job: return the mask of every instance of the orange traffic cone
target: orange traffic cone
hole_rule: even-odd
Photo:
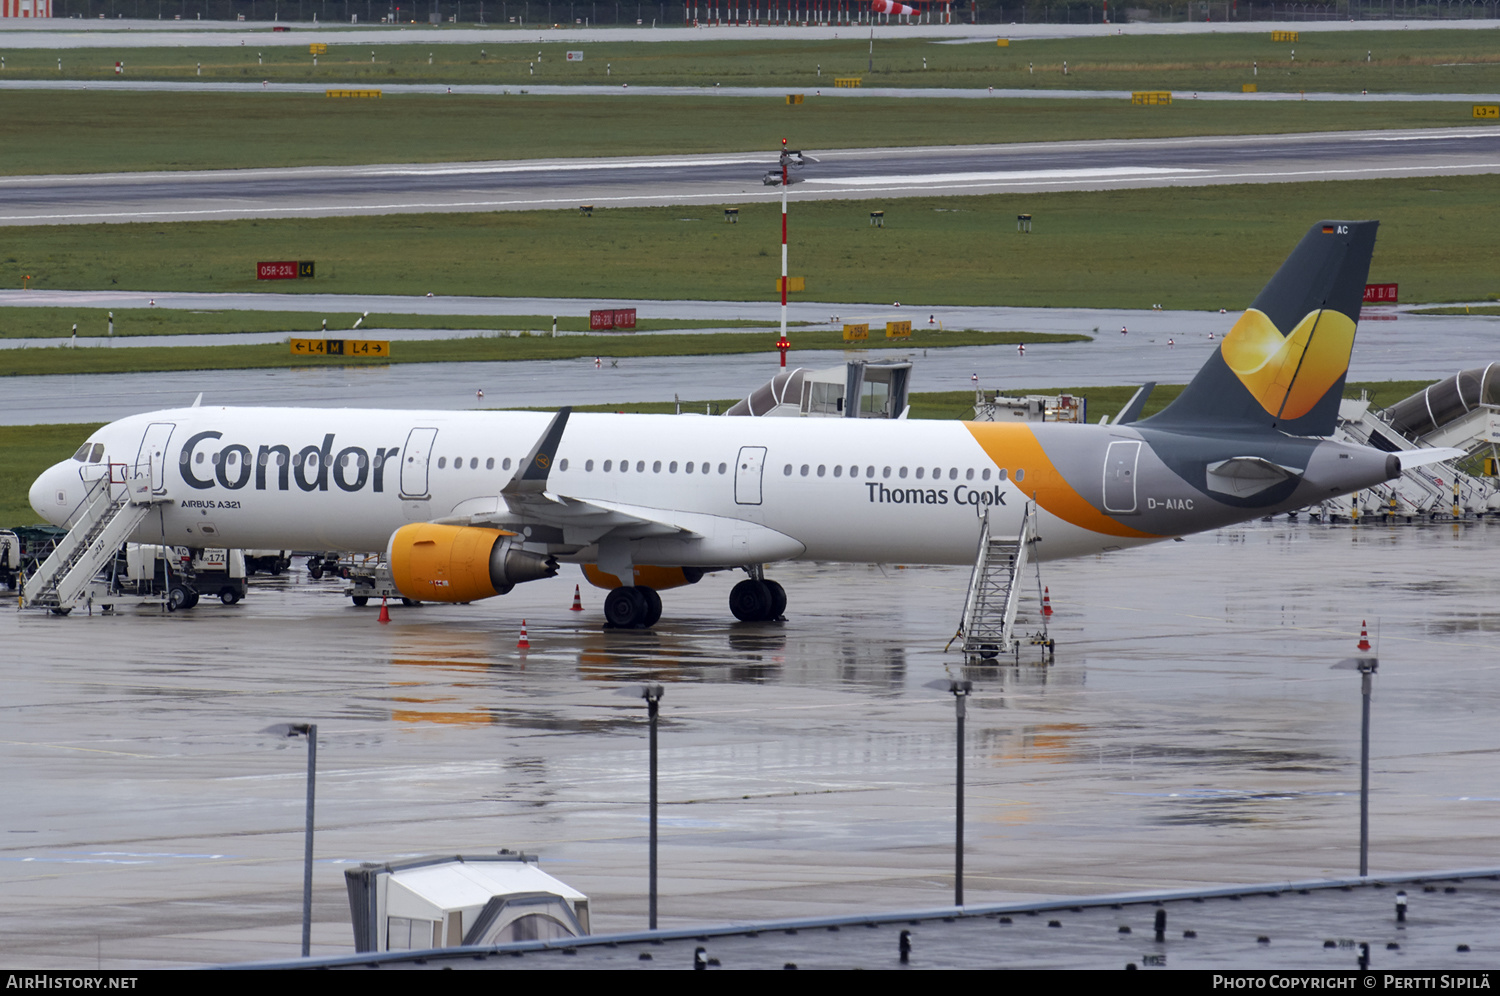
[[[1364,651],[1370,651],[1372,647],[1368,639],[1366,621],[1362,620],[1361,636],[1357,649]]]
[[[572,605],[570,611],[583,611],[583,607],[581,604],[581,595],[579,585],[575,584],[575,593]]]
[[[1050,603],[1050,589],[1044,586],[1044,594],[1042,602],[1042,616],[1053,616],[1053,610]]]
[[[390,619],[386,599],[382,597],[382,602],[378,620],[381,623],[389,623]]]
[[[520,634],[517,646],[518,649],[529,649],[530,645],[527,633],[526,622],[523,618],[521,626]]]

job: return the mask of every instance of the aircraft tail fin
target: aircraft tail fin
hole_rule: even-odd
[[[1304,436],[1327,436],[1334,431],[1379,222],[1324,221],[1314,224],[1184,391],[1164,411],[1140,424],[1169,429],[1180,427],[1266,428]]]

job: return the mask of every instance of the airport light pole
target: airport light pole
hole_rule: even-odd
[[[620,689],[616,694],[645,699],[647,705],[649,729],[649,791],[648,902],[648,929],[657,930],[658,892],[657,888],[658,870],[657,852],[658,848],[658,737],[659,705],[665,690],[660,683],[651,682],[643,685]]]
[[[954,695],[956,711],[956,819],[955,842],[955,894],[954,905],[961,908],[964,904],[963,889],[964,824],[964,729],[966,713],[966,700],[973,690],[973,682],[966,679],[939,679],[926,683],[925,687],[947,691]]]
[[[287,737],[306,736],[308,743],[308,763],[306,786],[305,825],[301,952],[303,958],[310,956],[312,874],[317,733],[317,724],[278,724],[261,731]]]
[[[1370,711],[1373,676],[1378,668],[1378,659],[1374,657],[1345,658],[1331,669],[1358,670],[1361,676],[1362,710],[1361,762],[1360,817],[1359,874],[1362,878],[1368,876],[1369,790]]]

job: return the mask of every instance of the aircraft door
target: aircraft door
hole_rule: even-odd
[[[1141,445],[1139,440],[1110,442],[1107,450],[1104,469],[1103,492],[1104,511],[1115,514],[1137,513],[1136,473]]]
[[[401,458],[401,498],[406,499],[424,499],[429,497],[429,463],[437,428],[420,427],[411,429]]]
[[[745,446],[740,448],[736,465],[735,480],[735,500],[738,505],[760,505],[762,501],[762,478],[767,447],[753,446]]]
[[[134,472],[138,475],[149,474],[150,486],[153,493],[162,495],[166,490],[165,468],[167,444],[175,428],[175,423],[150,423],[147,428],[135,460]]]

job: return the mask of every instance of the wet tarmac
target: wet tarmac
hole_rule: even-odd
[[[56,375],[6,378],[0,398],[0,424],[97,422],[188,404],[202,391],[206,404],[433,409],[548,407],[570,404],[716,400],[742,397],[774,375],[778,363],[773,330],[750,331],[767,337],[764,354],[604,359],[596,370],[592,356],[570,360],[397,365],[387,367],[206,371],[97,375]],[[914,360],[913,390],[920,392],[966,390],[975,385],[1007,391],[1189,381],[1238,318],[1238,313],[984,307],[905,307],[804,302],[789,306],[789,320],[827,326],[833,316],[880,322],[898,319],[961,328],[1085,334],[1092,342],[1030,344],[1022,356],[1013,345],[901,350],[796,350],[797,330],[792,330],[789,364],[818,370],[853,358]],[[1362,317],[1348,377],[1354,381],[1437,379],[1496,358],[1500,346],[1500,317],[1419,315],[1400,308],[1370,307]],[[397,298],[370,296],[230,295],[160,295],[159,306],[185,308],[309,308],[341,313],[522,314],[582,314],[589,303],[561,299]],[[769,319],[776,308],[762,302],[638,301],[640,318],[706,320]],[[0,292],[0,305],[124,307],[142,296],[104,292]],[[182,337],[157,337],[164,344]]]
[[[646,733],[642,706],[615,691],[646,679],[663,682],[661,920],[665,927],[946,906],[952,899],[953,701],[923,684],[961,671],[943,647],[957,625],[965,569],[807,565],[772,569],[792,595],[784,624],[734,624],[727,613],[728,576],[665,593],[666,615],[653,632],[600,631],[601,592],[584,587],[584,613],[569,612],[575,572],[472,606],[396,607],[387,626],[302,572],[256,582],[246,602],[167,615],[151,609],[68,618],[0,612],[7,808],[0,846],[0,964],[29,967],[138,967],[287,958],[298,951],[304,745],[256,732],[281,721],[320,724],[314,954],[353,950],[341,870],[353,861],[516,848],[543,855],[543,867],[591,896],[596,932],[632,931],[645,925]],[[965,749],[968,795],[966,898],[972,904],[1353,875],[1357,868],[1359,678],[1329,666],[1352,654],[1364,619],[1381,660],[1373,702],[1371,874],[1500,866],[1500,734],[1491,719],[1500,707],[1500,581],[1490,567],[1499,524],[1317,526],[1280,520],[1091,559],[1045,565],[1057,661],[975,669]],[[524,617],[532,648],[515,648]]]

